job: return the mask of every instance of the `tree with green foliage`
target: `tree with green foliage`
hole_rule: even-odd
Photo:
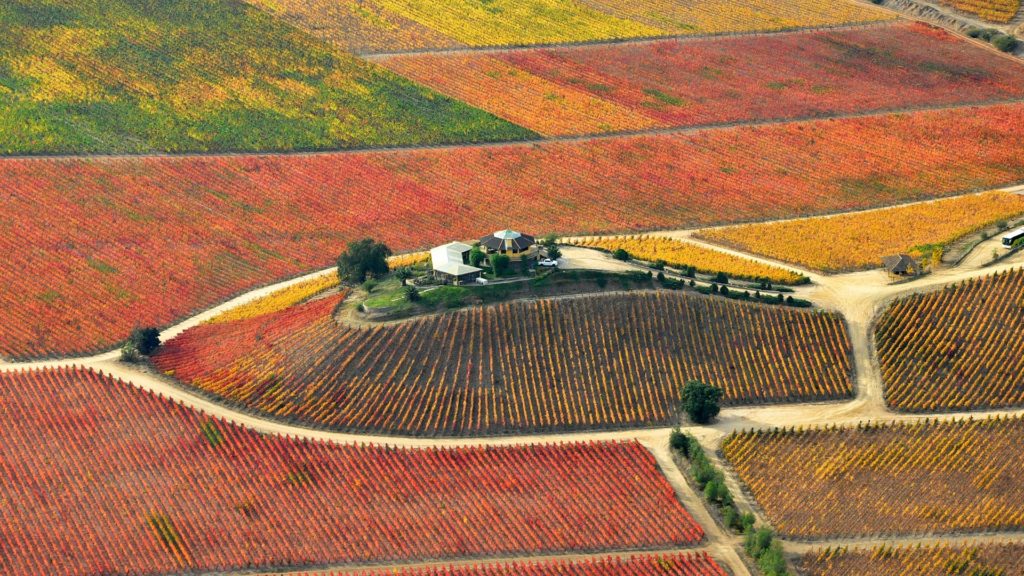
[[[511,261],[508,255],[501,254],[491,254],[489,257],[489,261],[492,272],[497,276],[503,276],[508,273],[511,265]]]
[[[395,271],[395,275],[401,282],[401,286],[407,286],[408,280],[412,278],[413,274],[410,268],[406,267],[402,267]]]
[[[476,267],[480,267],[481,265],[487,258],[486,254],[481,250],[479,243],[476,243],[471,249],[469,253],[469,265]]]
[[[133,345],[142,355],[148,356],[158,348],[160,344],[160,332],[157,328],[149,327],[144,328],[135,328],[132,332],[129,338],[129,343]]]
[[[415,286],[406,286],[404,290],[405,297],[407,301],[412,302],[417,302],[421,300],[421,296],[418,290]]]
[[[622,248],[618,248],[612,252],[612,257],[617,260],[624,261],[628,261],[632,258],[629,252]]]
[[[706,424],[712,421],[720,412],[719,404],[723,396],[723,389],[694,380],[686,383],[681,393],[681,410],[686,413],[692,422],[699,424]]]
[[[378,277],[387,273],[389,269],[387,259],[393,252],[383,243],[375,241],[369,237],[358,241],[349,243],[346,251],[340,255],[337,261],[337,271],[339,279],[343,282],[353,284],[359,284],[363,282],[369,277]]]

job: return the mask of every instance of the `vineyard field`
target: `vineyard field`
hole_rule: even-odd
[[[802,576],[857,576],[868,574],[875,576],[926,576],[945,575],[1006,576],[1024,574],[1024,545],[1017,543],[998,543],[977,545],[934,545],[909,547],[881,546],[876,548],[826,549],[805,555],[797,561]]]
[[[940,0],[941,3],[974,15],[986,20],[997,23],[1009,23],[1021,9],[1021,0]]]
[[[702,131],[697,133],[479,147],[280,156],[153,157],[122,159],[0,159],[0,316],[0,355],[17,359],[111,349],[137,325],[161,326],[256,286],[331,264],[349,241],[372,235],[398,253],[510,226],[533,234],[592,235],[798,217],[919,200],[1024,180],[1024,159],[1016,140],[1024,128],[1024,105],[1001,105],[957,110]]]
[[[857,427],[803,430],[781,429],[733,434],[724,441],[723,452],[777,531],[785,537],[805,539],[858,536],[1020,530],[1024,525],[1024,480],[1018,469],[1024,444],[1024,422],[1019,417],[902,424],[869,424]]]
[[[439,568],[417,568],[374,570],[354,572],[312,573],[300,576],[533,576],[726,576],[726,572],[706,553],[675,553],[660,555],[638,555],[627,558],[609,557],[593,560],[568,561],[564,560],[550,560],[474,566],[455,566]]]
[[[439,315],[368,329],[341,327],[331,314],[342,296],[326,298],[247,321],[206,325],[191,329],[165,344],[152,359],[157,368],[224,401],[264,414],[330,429],[409,435],[462,435],[669,424],[674,416],[681,386],[692,378],[722,387],[729,404],[828,399],[849,396],[851,388],[848,334],[839,315],[787,309],[670,292],[649,292],[504,304]]]
[[[664,261],[667,266],[675,268],[695,267],[698,272],[707,274],[726,273],[730,278],[735,277],[757,280],[765,279],[774,283],[792,285],[806,282],[807,278],[801,274],[778,267],[760,263],[753,260],[736,256],[688,242],[665,237],[646,236],[616,236],[579,239],[570,241],[573,245],[613,252],[619,249],[627,250],[630,257],[650,262]]]
[[[568,135],[820,116],[909,107],[960,104],[1024,97],[1024,68],[937,28],[918,23],[902,23],[866,28],[789,33],[770,36],[588,46],[489,53],[411,54],[382,59],[379,63],[400,74],[545,135]]]
[[[332,42],[344,49],[363,54],[384,53],[462,47],[521,46],[619,40],[662,36],[784,30],[795,28],[877,22],[895,19],[893,14],[849,1],[793,0],[783,5],[766,0],[716,0],[712,2],[671,2],[663,0],[640,0],[625,3],[606,0],[490,0],[485,3],[463,0],[248,0],[251,4],[261,7],[318,37]]]
[[[973,409],[1024,405],[1024,270],[1014,270],[1002,274],[980,278],[947,287],[941,291],[907,297],[896,301],[880,317],[875,332],[875,336],[887,404],[896,409],[907,411],[959,411]]]
[[[680,504],[652,455],[636,442],[427,449],[340,445],[263,435],[216,420],[86,369],[0,373],[0,401],[5,415],[0,425],[0,443],[4,448],[0,485],[4,498],[4,521],[0,526],[5,576],[228,572],[245,569],[374,562],[632,548],[657,549],[696,543],[704,534]]]
[[[249,6],[216,0],[155,0],[141,4],[127,0],[5,0],[0,7],[0,154],[104,153],[301,150],[525,139],[534,133],[414,84],[382,68],[335,49]]]
[[[977,231],[1024,214],[1024,196],[1014,193],[997,191],[867,212],[807,219],[755,224],[709,230],[698,233],[698,237],[745,251],[806,267],[832,273],[881,267],[882,257],[905,252],[919,259],[926,250],[930,252]]]

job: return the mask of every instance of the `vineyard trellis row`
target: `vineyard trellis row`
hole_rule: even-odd
[[[734,433],[723,442],[723,453],[776,530],[785,537],[809,539],[819,538],[1013,530],[1024,528],[1024,479],[1018,472],[1018,464],[1024,455],[1024,421],[1020,417],[884,424],[872,423],[840,428],[780,429]]]
[[[630,549],[674,549],[700,541],[704,533],[682,506],[651,454],[637,443],[591,443],[424,449],[335,444],[264,435],[215,419],[85,368],[0,373],[0,447],[0,485],[5,513],[0,528],[3,572],[8,576],[178,573],[356,563]]]
[[[588,234],[688,227],[813,215],[936,197],[1024,180],[1024,160],[1016,141],[1024,129],[1024,104],[954,110],[576,142],[446,149],[283,156],[164,157],[121,159],[0,159],[0,243],[2,288],[0,296],[0,355],[19,359],[111,349],[136,326],[162,326],[259,285],[329,265],[349,241],[370,235],[399,252],[510,226],[533,233]],[[484,200],[502,197],[501,210],[495,210]]]
[[[899,410],[916,412],[951,411],[1024,405],[1024,270],[1015,270],[970,280],[931,293],[914,295],[897,300],[881,316],[874,331],[887,404]]]
[[[938,574],[1005,575],[1024,574],[1024,544],[1007,542],[986,544],[935,544],[920,546],[894,546],[888,545],[872,548],[828,548],[803,555],[797,562],[801,574],[808,576],[860,576],[866,574],[874,576],[934,576]]]
[[[712,556],[705,552],[636,555],[625,558],[609,557],[586,560],[563,560],[525,561],[484,565],[394,569],[351,572],[339,571],[325,576],[521,576],[726,576],[726,572],[716,563]],[[311,574],[298,576],[316,576]]]
[[[850,340],[838,314],[780,308],[681,293],[654,291],[503,304],[432,316],[371,328],[340,326],[332,314],[345,295],[332,296],[258,318],[196,327],[165,343],[152,359],[157,368],[224,401],[280,418],[331,429],[413,435],[458,435],[667,424],[675,417],[680,387],[692,378],[722,387],[729,404],[832,399],[851,395]]]

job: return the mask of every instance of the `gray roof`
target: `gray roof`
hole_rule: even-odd
[[[523,251],[535,244],[535,237],[510,230],[501,230],[480,239],[480,243],[489,250],[496,251],[504,249],[511,249],[517,252]]]
[[[917,268],[916,262],[909,255],[903,254],[897,255],[884,257],[882,261],[885,268],[889,271],[895,273],[903,273],[907,272],[912,268]]]

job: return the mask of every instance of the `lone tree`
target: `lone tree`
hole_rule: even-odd
[[[128,362],[140,362],[143,356],[148,356],[158,348],[160,344],[159,330],[155,328],[150,327],[148,328],[135,328],[121,349],[121,359]]]
[[[387,273],[389,269],[386,259],[393,254],[385,244],[367,238],[358,241],[349,243],[346,251],[339,256],[337,263],[338,276],[341,281],[353,284],[359,284],[366,280],[368,276],[380,276]]]
[[[688,381],[682,391],[681,409],[686,412],[692,422],[699,424],[706,424],[712,421],[720,412],[719,404],[723,395],[723,390],[715,386],[706,384],[699,381]]]
[[[401,281],[402,286],[406,286],[408,282],[413,276],[412,270],[407,267],[402,267],[395,272],[395,276]]]
[[[558,260],[561,256],[561,251],[557,243],[557,237],[553,234],[548,234],[541,242],[547,257],[553,260]]]

